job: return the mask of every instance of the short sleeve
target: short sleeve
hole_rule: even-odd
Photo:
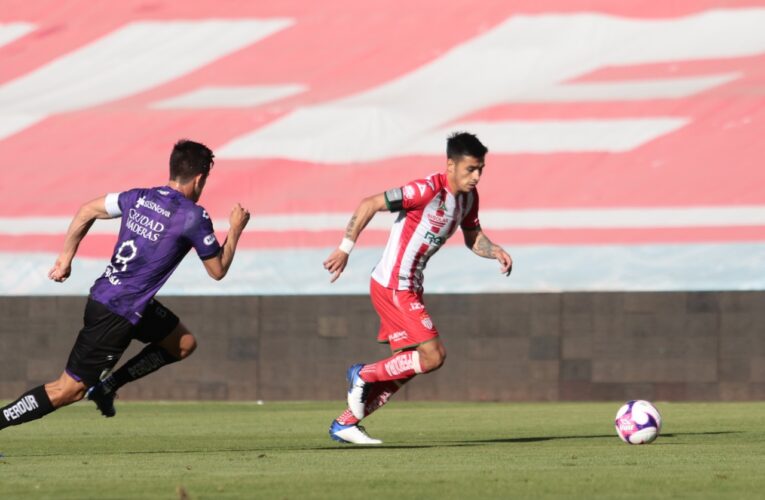
[[[221,247],[215,235],[212,222],[209,216],[205,210],[197,206],[190,215],[189,219],[189,223],[186,230],[186,235],[202,261],[217,256],[220,252]]]
[[[112,214],[108,205],[110,202],[108,198],[116,195],[116,200],[112,198],[116,203],[116,205],[111,207],[111,210],[118,211],[120,215],[129,210],[131,206],[135,205],[140,194],[140,189],[133,189],[119,193],[110,193],[107,197],[106,206],[111,216]]]
[[[394,188],[385,192],[386,205],[390,211],[413,210],[424,208],[435,196],[435,190],[432,181],[424,179],[410,182],[399,188]]]
[[[466,212],[461,222],[461,228],[464,230],[473,230],[481,227],[478,214],[479,208],[479,199],[477,189],[466,195]]]

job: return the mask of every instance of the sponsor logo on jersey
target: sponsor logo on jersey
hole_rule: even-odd
[[[404,198],[408,199],[412,199],[414,197],[415,193],[414,189],[411,185],[407,185],[403,187],[403,194]]]
[[[429,221],[432,225],[440,228],[446,225],[449,221],[449,219],[445,217],[436,215],[434,214],[427,214],[427,217]]]
[[[114,269],[111,265],[107,265],[106,270],[105,268],[104,276],[112,285],[116,286],[121,284],[121,281],[113,274],[115,273]]]
[[[128,262],[136,257],[138,250],[134,240],[129,240],[122,242],[113,259],[116,265],[122,266],[119,270],[121,272],[126,270]]]
[[[146,200],[144,196],[138,198],[136,203],[135,208],[144,207],[149,209],[168,218],[171,216],[171,212],[167,210],[160,205],[155,202],[150,200]]]
[[[411,303],[410,304],[410,311],[415,311],[422,310],[424,309],[424,305],[422,303],[418,302],[413,302]]]
[[[118,273],[126,271],[128,266],[128,262],[134,259],[137,255],[138,249],[133,240],[127,240],[122,243],[116,252],[112,259],[112,263],[105,268],[104,276],[112,285],[116,286],[121,284],[121,282],[117,275]]]
[[[39,405],[35,397],[31,395],[27,395],[20,400],[19,402],[12,406],[3,410],[3,415],[7,422],[10,422],[19,418],[29,411],[39,408]]]
[[[435,234],[428,230],[424,238],[430,245],[439,246],[443,245],[447,238],[445,237],[439,236]]]
[[[204,238],[204,243],[209,246],[213,244],[216,240],[215,234],[211,233]]]
[[[160,233],[164,231],[165,227],[163,223],[154,220],[147,216],[142,214],[136,210],[131,208],[128,215],[128,220],[125,226],[132,232],[141,237],[151,241],[157,241]]]

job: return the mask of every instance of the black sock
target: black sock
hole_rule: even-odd
[[[18,425],[32,421],[41,418],[55,410],[45,390],[44,386],[41,385],[28,391],[15,401],[4,407],[0,411],[0,429],[14,425]]]
[[[105,394],[116,392],[121,386],[143,377],[157,370],[163,366],[180,360],[173,356],[160,346],[151,343],[135,356],[123,364],[118,370],[102,381],[101,388]]]

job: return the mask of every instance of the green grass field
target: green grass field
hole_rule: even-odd
[[[765,498],[765,403],[657,403],[664,420],[663,434],[654,444],[637,446],[624,445],[616,436],[611,422],[620,403],[393,403],[365,421],[369,433],[386,441],[382,446],[364,448],[338,444],[327,437],[328,424],[341,409],[342,403],[118,403],[118,417],[104,420],[90,403],[81,403],[33,423],[0,431],[0,499],[99,499],[256,498],[281,499],[323,498],[332,499],[361,498],[422,499],[473,498]]]

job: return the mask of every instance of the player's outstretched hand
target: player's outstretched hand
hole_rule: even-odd
[[[496,258],[500,263],[501,267],[501,273],[507,276],[511,275],[512,270],[512,266],[513,262],[511,256],[507,252],[500,248],[497,253]]]
[[[49,279],[58,282],[63,282],[70,276],[71,272],[71,262],[61,258],[56,260],[54,266],[50,270],[48,274]]]
[[[242,207],[240,203],[237,203],[232,209],[230,216],[230,227],[241,232],[246,226],[249,221],[250,217],[250,213],[247,209]]]
[[[323,263],[324,268],[330,273],[332,274],[330,281],[332,283],[336,281],[347,265],[349,255],[338,248],[337,247]]]

